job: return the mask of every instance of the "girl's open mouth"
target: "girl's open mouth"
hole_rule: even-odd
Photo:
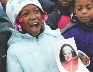
[[[32,23],[34,24],[30,24],[31,29],[36,30],[38,29],[38,23]]]

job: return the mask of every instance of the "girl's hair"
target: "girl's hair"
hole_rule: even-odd
[[[61,63],[65,62],[65,60],[63,52],[63,48],[67,46],[69,46],[71,49],[72,56],[75,57],[77,55],[75,51],[71,45],[69,44],[65,44],[63,45],[62,45],[59,56],[60,57],[60,61]]]
[[[55,8],[58,7],[58,0],[55,0],[55,7],[54,5]]]
[[[76,20],[76,16],[74,12],[75,4],[75,0],[72,0],[71,4],[72,6],[72,12],[73,14],[71,22],[75,22]]]

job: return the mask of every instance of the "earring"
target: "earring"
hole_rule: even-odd
[[[19,23],[18,27],[20,32],[22,32],[22,29]]]
[[[14,25],[15,29],[21,32],[22,32],[22,28],[21,28],[20,24],[19,24],[16,22],[14,22]]]
[[[42,14],[42,20],[43,24],[45,20],[46,21],[48,17],[47,14],[49,13],[46,12]]]
[[[18,22],[23,22],[23,19],[20,15],[18,18]]]

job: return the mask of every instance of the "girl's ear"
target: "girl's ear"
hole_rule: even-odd
[[[74,9],[74,14],[76,14],[76,11]]]

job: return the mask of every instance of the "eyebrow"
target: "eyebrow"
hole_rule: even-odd
[[[81,5],[77,4],[75,5],[77,6],[81,6],[82,4]],[[86,4],[89,5],[93,3],[91,3]]]

